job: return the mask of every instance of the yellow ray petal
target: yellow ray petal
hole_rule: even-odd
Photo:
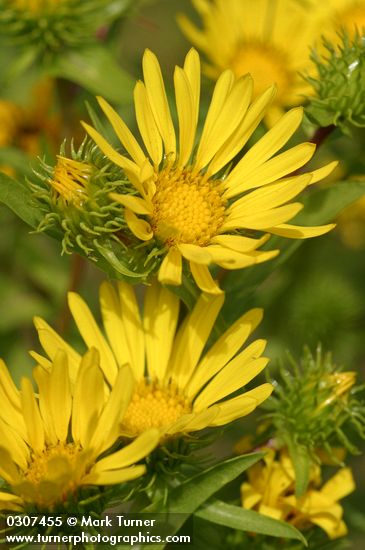
[[[175,285],[177,286],[181,284],[182,276],[182,257],[180,252],[176,247],[171,247],[166,255],[163,260],[160,267],[158,275],[158,279],[161,283]]]
[[[176,245],[184,258],[195,263],[203,265],[208,265],[211,263],[212,259],[209,253],[207,248],[192,244],[181,243],[181,244]]]
[[[313,176],[312,177],[310,184],[316,183],[317,182],[323,179],[329,175],[336,167],[338,165],[338,161],[333,161],[318,169],[312,171],[309,173]]]
[[[0,384],[4,393],[11,404],[14,408],[20,409],[20,396],[19,391],[15,385],[6,366],[6,365],[2,359],[0,359]]]
[[[245,172],[249,173],[262,164],[284,146],[300,125],[303,117],[303,107],[297,107],[287,112],[261,139],[250,148],[238,164],[241,172],[244,170]]]
[[[188,433],[192,431],[196,431],[204,429],[212,424],[219,414],[219,407],[214,406],[199,412],[194,413],[196,414],[191,415],[191,420],[186,423],[182,431]]]
[[[310,143],[302,143],[267,161],[252,172],[248,174],[243,170],[240,177],[238,171],[234,181],[229,179],[229,177],[225,180],[226,190],[224,194],[225,199],[231,198],[248,190],[265,185],[269,184],[293,172],[308,162],[313,155],[316,147]]]
[[[246,138],[241,129],[242,124],[241,122],[235,130],[226,140],[214,156],[209,166],[208,170],[210,175],[215,174],[229,162],[242,150],[243,144]],[[250,74],[242,78],[244,83],[244,87],[242,95],[240,98],[240,109],[243,117],[247,111],[252,98],[253,86],[253,82]]]
[[[29,444],[36,452],[41,452],[44,450],[45,440],[44,427],[36,399],[34,394],[32,385],[29,379],[23,378],[21,382],[21,399],[23,415],[26,426]]]
[[[299,203],[292,203],[270,210],[266,210],[262,212],[258,212],[254,214],[242,216],[235,216],[232,214],[229,215],[221,228],[221,231],[227,231],[233,229],[247,228],[250,229],[258,229],[270,231],[267,229],[283,223],[295,216],[303,207],[303,205]]]
[[[69,369],[71,381],[75,381],[81,357],[68,343],[64,340],[42,319],[38,317],[34,317],[34,324],[38,332],[38,336],[41,344],[48,356],[52,362],[58,350],[64,350],[67,355],[69,363]]]
[[[184,71],[187,78],[190,84],[192,96],[192,102],[194,115],[195,125],[196,127],[198,120],[199,112],[200,90],[200,79],[201,77],[200,60],[199,56],[197,52],[194,48],[191,48],[186,56],[184,63]]]
[[[14,430],[10,425],[5,422],[0,417],[1,448],[5,449],[9,454],[14,462],[19,465],[21,469],[26,470],[28,467],[30,456],[29,448],[22,437],[19,435],[18,431]]]
[[[93,469],[93,473],[101,473],[110,470],[118,470],[129,466],[139,461],[152,452],[159,442],[160,436],[159,430],[155,429],[151,429],[138,436],[134,441],[118,451],[98,461]]]
[[[247,85],[247,78],[244,77],[239,79],[232,87],[213,123],[208,134],[202,138],[197,152],[196,161],[196,165],[199,170],[205,167],[212,159],[216,153],[220,152],[218,159],[217,157],[216,167],[222,164],[226,164],[232,157],[229,154],[229,148],[225,149],[226,142],[235,131],[245,115],[248,101],[241,102],[246,95]],[[221,148],[228,153],[222,156]]]
[[[270,234],[268,234],[258,239],[246,237],[239,235],[219,235],[215,236],[211,239],[211,243],[220,245],[224,247],[238,252],[245,253],[250,252],[258,248],[264,244],[270,238]]]
[[[149,202],[142,198],[129,195],[122,195],[115,193],[110,193],[109,196],[115,201],[127,208],[133,211],[134,213],[142,215],[152,215],[153,211],[152,205]]]
[[[201,410],[215,403],[243,387],[263,370],[268,362],[268,358],[258,357],[263,351],[266,342],[261,340],[254,343],[226,365],[208,384],[199,395],[194,403],[194,409]],[[248,353],[252,353],[251,357]],[[253,348],[252,352],[250,348]]]
[[[356,487],[355,484],[352,473],[350,468],[342,468],[331,478],[325,483],[321,489],[321,493],[336,501],[341,499],[349,494],[354,491]]]
[[[116,134],[121,142],[136,164],[140,166],[144,163],[146,156],[132,133],[119,115],[102,97],[98,96],[97,99],[100,106],[111,123]]]
[[[52,362],[34,351],[29,351],[30,356],[36,361],[38,365],[42,367],[42,369],[49,370],[50,370],[51,366],[52,366]],[[75,375],[76,377],[76,372]],[[73,379],[74,380],[75,376]]]
[[[132,210],[126,208],[124,214],[125,220],[129,228],[135,236],[141,240],[145,241],[152,240],[153,234],[150,224],[146,221],[137,217]]]
[[[5,511],[21,511],[23,508],[23,499],[15,495],[1,491],[0,492],[0,510]]]
[[[247,113],[242,122],[237,129],[233,139],[236,144],[242,149],[261,121],[266,113],[268,105],[272,102],[276,94],[276,87],[273,86],[269,88],[253,102],[247,112]],[[240,170],[240,161],[236,166],[229,174],[225,181],[226,186],[233,186],[242,182],[242,175],[243,171]]]
[[[142,323],[136,298],[133,287],[121,281],[118,284],[119,299],[121,304],[122,316],[127,343],[132,361],[130,365],[136,380],[143,378],[145,367],[145,356],[144,337]]]
[[[133,161],[115,151],[111,145],[106,141],[104,137],[99,134],[93,127],[84,122],[80,122],[86,131],[106,156],[113,162],[118,166],[131,172],[138,174],[139,170],[138,166]]]
[[[224,301],[224,294],[210,295],[202,294],[185,322],[177,333],[173,347],[169,364],[169,373],[173,381],[178,386],[184,389],[193,371],[199,360],[201,354]]]
[[[146,350],[148,373],[151,379],[163,380],[166,372],[173,342],[178,318],[180,301],[177,296],[157,283],[153,283],[147,290],[145,300],[143,321],[146,346]]]
[[[0,446],[0,475],[8,484],[12,485],[18,482],[20,478],[19,471],[8,450]]]
[[[265,383],[250,391],[230,400],[219,403],[219,408],[220,410],[218,415],[212,424],[215,426],[220,426],[226,424],[251,413],[256,407],[270,396],[273,390],[273,386],[269,383]]]
[[[229,70],[225,70],[220,76],[217,81],[214,89],[212,98],[206,118],[201,136],[197,156],[197,160],[203,153],[206,154],[206,144],[217,119],[224,105],[228,95],[234,83],[234,74]],[[203,164],[196,161],[196,167],[197,171],[202,168]]]
[[[162,141],[147,96],[146,88],[143,83],[139,81],[136,85],[134,90],[134,94],[136,117],[139,130],[148,152],[155,166],[159,165],[162,159]]]
[[[189,81],[183,69],[176,67],[174,74],[174,79],[176,103],[179,125],[179,147],[178,166],[181,167],[187,164],[191,154],[195,139],[196,125],[196,115],[193,94]]]
[[[69,375],[67,361],[67,354],[63,351],[59,351],[55,356],[52,370],[49,379],[49,390],[50,398],[49,400],[53,423],[56,435],[59,441],[65,442],[67,438],[70,419],[72,406],[72,399],[70,387]]]
[[[127,364],[132,365],[132,358],[126,336],[125,330],[119,298],[112,284],[105,281],[100,285],[99,298],[104,329],[116,360],[119,368],[122,365]]]
[[[320,226],[298,226],[286,224],[280,224],[276,226],[266,229],[272,233],[284,237],[290,238],[301,239],[314,237],[322,235],[328,232],[334,228],[337,224],[331,224]]]
[[[95,348],[91,348],[82,358],[78,374],[75,385],[72,407],[72,433],[73,439],[76,443],[80,442],[83,448],[87,448],[97,425],[104,402],[104,380],[99,365],[99,354]]]
[[[117,365],[113,354],[109,346],[101,332],[89,308],[82,298],[77,293],[69,292],[68,295],[68,302],[70,310],[81,335],[88,348],[95,347],[98,351],[100,355],[100,365],[107,379],[111,384],[113,383],[117,373]]]
[[[267,251],[253,251],[246,254],[241,253],[216,245],[211,245],[208,249],[214,263],[225,269],[240,269],[259,263],[270,260],[278,255],[279,250]]]
[[[98,473],[94,472],[94,469],[87,475],[81,480],[81,484],[86,485],[113,485],[118,484],[135,479],[143,475],[146,471],[146,465],[138,465],[127,468],[118,470],[117,469],[110,471],[105,471]]]
[[[244,216],[253,212],[257,212],[276,208],[289,201],[302,191],[309,183],[311,179],[311,174],[304,174],[273,183],[256,190],[235,201],[227,210],[228,215],[232,214],[233,217]]]
[[[33,369],[33,375],[38,387],[38,399],[39,407],[43,422],[45,433],[46,444],[56,445],[58,442],[58,438],[55,429],[53,419],[50,389],[50,371],[45,370],[39,366],[38,366]]]
[[[198,264],[194,262],[190,262],[190,270],[193,277],[198,287],[201,290],[210,294],[220,294],[223,292],[219,287],[212,277],[209,270],[208,266]]]
[[[185,391],[191,400],[196,394],[216,373],[220,371],[225,364],[233,357],[242,346],[249,336],[262,320],[263,310],[257,308],[249,311],[239,318],[214,344],[204,356],[198,366],[195,370],[194,374]]]
[[[91,438],[89,446],[92,449],[96,456],[111,447],[118,439],[120,428],[120,422],[123,417],[132,397],[134,386],[134,379],[132,371],[129,366],[125,365],[119,369],[117,377],[107,401],[101,413],[97,424]]]
[[[166,155],[174,159],[176,154],[176,141],[174,128],[168,103],[161,71],[157,57],[151,51],[147,49],[144,54],[143,59],[143,74],[149,103],[155,120],[163,140]]]

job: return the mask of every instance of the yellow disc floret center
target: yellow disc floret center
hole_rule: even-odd
[[[160,387],[158,383],[150,383],[143,381],[136,386],[134,394],[123,419],[122,428],[122,433],[128,434],[133,436],[141,433],[150,428],[159,428],[166,427],[177,420],[182,416],[191,411],[191,406],[172,386]]]
[[[256,96],[262,93],[270,86],[274,83],[276,83],[279,95],[283,95],[291,86],[291,76],[288,70],[288,61],[284,53],[277,50],[273,46],[257,43],[248,43],[243,45],[238,50],[231,61],[231,68],[237,77],[250,73],[253,78],[254,84],[254,94]]]
[[[72,443],[58,443],[57,445],[46,448],[40,453],[35,453],[32,457],[28,465],[28,469],[24,472],[24,482],[16,489],[24,499],[40,506],[51,506],[56,503],[63,501],[66,496],[72,492],[78,487],[80,479],[85,472],[85,468],[81,467],[84,463],[80,458],[81,450],[79,446]]]
[[[199,174],[194,176],[190,171],[168,170],[160,172],[156,180],[156,192],[153,198],[153,214],[151,222],[154,235],[169,246],[179,243],[189,243],[203,246],[209,243],[210,239],[217,234],[224,220],[225,208],[225,201],[222,199],[219,180],[210,180]]]

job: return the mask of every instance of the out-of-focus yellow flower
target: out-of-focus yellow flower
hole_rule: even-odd
[[[321,527],[332,540],[347,534],[347,528],[342,519],[343,510],[338,501],[356,489],[350,468],[342,468],[330,479],[320,487],[321,481],[320,470],[319,466],[313,466],[310,473],[310,483],[304,495],[300,497],[295,497],[295,477],[293,465],[286,452],[282,451],[276,460],[274,450],[269,450],[263,461],[255,465],[248,470],[248,482],[244,482],[241,487],[242,507],[255,510],[265,515],[289,522],[302,531],[313,524]]]
[[[41,82],[35,87],[30,95],[30,99],[28,105],[21,105],[8,100],[0,99],[0,147],[17,147],[30,155],[35,156],[40,153],[40,139],[43,134],[46,138],[51,149],[59,146],[60,121],[58,115],[54,114],[51,109],[54,97],[54,82],[50,79]]]
[[[179,125],[178,142],[171,116],[159,63],[152,52],[146,51],[143,58],[144,83],[140,81],[135,88],[135,106],[137,122],[147,153],[141,147],[124,122],[106,101],[99,97],[99,103],[131,159],[114,150],[103,136],[88,124],[84,124],[88,133],[108,158],[123,169],[135,188],[135,194],[111,194],[112,198],[124,207],[125,220],[133,234],[143,242],[155,243],[162,261],[157,275],[161,283],[180,285],[182,280],[183,259],[189,262],[190,271],[200,290],[212,293],[221,292],[209,272],[209,265],[215,264],[226,269],[241,269],[273,258],[279,251],[257,251],[267,239],[270,233],[291,238],[305,238],[320,235],[330,230],[334,225],[315,227],[299,227],[285,223],[303,208],[300,203],[289,202],[309,185],[323,178],[331,172],[336,163],[331,163],[313,172],[291,175],[312,157],[316,146],[310,143],[303,143],[276,155],[295,132],[302,120],[302,108],[296,108],[287,113],[247,152],[230,171],[223,172],[224,167],[239,153],[262,119],[275,95],[274,87],[269,88],[252,103],[252,79],[248,76],[236,79],[230,70],[225,71],[217,81],[199,143],[195,145],[199,108],[200,84],[200,63],[198,53],[192,49],[185,58],[184,68],[176,67],[174,77],[176,102]]]
[[[321,33],[315,8],[309,12],[304,3],[287,0],[254,0],[191,0],[202,20],[202,29],[197,27],[183,15],[179,15],[178,19],[180,26],[187,37],[205,56],[207,62],[204,67],[204,71],[209,77],[216,79],[224,69],[231,69],[237,77],[250,73],[254,80],[255,97],[260,94],[274,82],[278,88],[278,94],[264,117],[270,127],[276,121],[286,108],[303,103],[304,96],[311,93],[311,88],[299,74],[311,71],[310,47],[316,43]]]
[[[148,455],[158,443],[158,430],[150,430],[122,449],[110,453],[110,449],[118,440],[120,423],[130,400],[133,384],[128,369],[120,369],[110,393],[105,394],[105,381],[99,365],[99,355],[93,348],[79,362],[76,378],[72,384],[69,374],[67,354],[55,350],[54,361],[47,370],[39,366],[34,369],[34,377],[39,388],[35,393],[31,381],[26,378],[22,379],[21,392],[16,388],[4,363],[0,361],[0,475],[7,484],[0,493],[0,510],[23,510],[33,506],[45,510],[52,509],[55,505],[64,503],[81,487],[89,485],[111,485],[134,479],[145,473],[145,465],[134,465]]]
[[[119,283],[117,293],[111,284],[104,282],[100,290],[100,302],[104,329],[107,340],[97,325],[87,305],[78,294],[69,293],[69,305],[74,319],[87,346],[98,348],[101,359],[101,366],[109,382],[113,386],[122,365],[130,365],[135,383],[132,399],[120,426],[121,433],[128,437],[134,437],[153,426],[161,431],[161,440],[213,426],[221,426],[250,413],[272,393],[272,384],[264,383],[248,391],[241,390],[264,369],[268,361],[262,354],[266,344],[265,340],[257,340],[241,350],[246,340],[262,318],[262,310],[253,309],[241,317],[220,337],[203,356],[202,353],[224,300],[224,295],[202,295],[189,315],[176,331],[180,302],[176,295],[156,283],[147,289],[142,319],[140,314],[133,288],[125,283]],[[58,349],[63,349],[68,356],[75,377],[79,362],[79,355],[42,319],[36,318],[35,323],[41,343],[48,356],[52,359]],[[33,353],[34,357],[47,369],[48,361]],[[232,398],[231,393],[242,392]]]

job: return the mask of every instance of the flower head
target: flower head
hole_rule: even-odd
[[[297,227],[286,223],[302,208],[302,204],[289,202],[308,185],[322,178],[332,170],[334,163],[313,172],[296,175],[292,174],[311,158],[315,148],[313,144],[304,143],[274,157],[297,129],[302,119],[302,108],[297,108],[284,115],[278,123],[246,153],[230,171],[223,169],[242,149],[262,119],[276,92],[272,86],[252,102],[252,80],[249,75],[236,80],[232,71],[225,71],[217,82],[202,132],[199,144],[195,145],[199,108],[200,84],[200,63],[198,53],[192,49],[185,58],[184,68],[176,67],[174,75],[176,103],[179,125],[178,145],[159,64],[154,54],[147,50],[143,59],[144,82],[138,82],[135,88],[135,106],[137,122],[146,150],[146,154],[124,122],[104,99],[99,98],[99,103],[131,159],[114,150],[102,135],[89,125],[84,124],[88,133],[108,158],[121,167],[134,186],[134,193],[111,194],[112,198],[123,206],[126,223],[137,238],[151,247],[155,256],[161,258],[158,276],[160,282],[176,285],[182,284],[182,259],[189,261],[190,270],[199,288],[204,291],[214,293],[220,292],[209,271],[209,265],[215,264],[226,269],[238,269],[268,260],[276,255],[278,251],[258,251],[259,247],[266,241],[270,233],[292,238],[304,238],[322,234],[331,229],[331,225],[316,227]]]
[[[347,528],[342,519],[343,510],[338,501],[353,491],[355,487],[350,468],[342,468],[330,479],[320,487],[321,481],[320,470],[318,466],[313,466],[310,475],[310,484],[305,494],[300,497],[295,496],[295,475],[293,465],[285,450],[281,452],[279,457],[275,459],[275,451],[269,450],[263,461],[251,467],[248,471],[248,482],[244,482],[241,487],[242,507],[255,510],[271,517],[289,522],[299,529],[305,529],[311,526],[316,525],[323,529],[332,540],[347,534]]]
[[[18,45],[36,45],[38,51],[43,54],[45,50],[50,51],[58,51],[64,46],[73,47],[90,42],[94,42],[97,30],[103,25],[107,25],[117,17],[125,12],[129,5],[129,1],[123,2],[112,2],[108,0],[89,0],[80,2],[80,0],[0,0],[0,32],[9,41]]]
[[[145,472],[145,465],[134,465],[151,452],[158,442],[158,431],[152,430],[143,434],[130,445],[111,453],[110,448],[118,441],[119,424],[128,405],[131,394],[133,381],[127,369],[120,369],[112,389],[105,394],[105,380],[99,366],[97,350],[91,349],[80,360],[75,378],[71,383],[67,355],[62,351],[54,353],[54,360],[47,370],[39,366],[34,369],[34,376],[39,391],[34,391],[31,380],[23,378],[20,392],[15,386],[4,363],[0,361],[0,393],[1,399],[0,422],[0,476],[6,481],[7,489],[0,491],[0,510],[20,510],[34,508],[47,511],[65,502],[82,487],[93,485],[111,485],[138,478]]]
[[[80,296],[74,293],[69,293],[69,307],[87,347],[96,347],[100,352],[101,366],[108,381],[113,385],[121,367],[126,364],[131,366],[135,383],[132,399],[120,424],[120,431],[124,436],[135,437],[154,426],[160,430],[162,439],[195,431],[211,426],[220,426],[246,415],[270,395],[273,386],[267,383],[233,397],[231,393],[239,391],[263,370],[268,360],[262,356],[266,341],[257,340],[241,350],[247,338],[261,320],[262,311],[254,308],[239,319],[203,354],[207,341],[223,302],[223,296],[202,295],[191,312],[178,329],[179,299],[169,291],[156,283],[147,289],[142,319],[139,312],[133,288],[125,283],[119,283],[117,292],[111,284],[104,282],[100,289],[100,300],[103,323],[106,338],[97,325],[89,309]],[[48,356],[52,359],[59,348],[65,351],[75,371],[79,361],[78,354],[41,319],[37,318],[35,322],[41,343]],[[45,359],[33,354],[46,368],[49,362]]]
[[[191,1],[201,17],[203,28],[198,28],[185,16],[181,14],[178,19],[181,29],[190,41],[204,54],[207,61],[204,67],[204,72],[215,81],[224,69],[231,69],[237,77],[250,73],[254,80],[254,91],[257,96],[273,83],[278,85],[278,94],[265,115],[266,122],[271,126],[282,113],[285,108],[303,103],[303,96],[310,92],[310,88],[298,74],[310,68],[309,48],[321,34],[315,9],[308,13],[303,3],[290,0],[280,0],[276,2],[269,0],[257,0],[253,3],[249,0],[229,0]]]

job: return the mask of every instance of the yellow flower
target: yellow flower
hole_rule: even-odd
[[[96,349],[91,349],[81,358],[74,383],[70,381],[67,356],[63,351],[54,353],[54,361],[46,370],[39,366],[34,369],[34,377],[38,386],[38,393],[34,391],[31,380],[23,378],[20,392],[14,384],[4,363],[0,361],[0,475],[9,486],[9,490],[0,491],[0,510],[23,510],[33,506],[39,509],[49,509],[65,501],[82,486],[115,484],[134,479],[145,473],[145,465],[134,465],[151,452],[158,442],[158,433],[156,429],[145,433],[129,445],[110,454],[104,454],[117,442],[120,421],[128,405],[132,390],[133,382],[128,369],[120,369],[112,389],[107,396],[104,391],[105,381],[99,365]]]
[[[144,83],[140,81],[135,88],[135,107],[138,126],[148,153],[148,158],[124,122],[106,101],[99,97],[99,103],[132,160],[114,150],[108,142],[91,126],[83,124],[87,131],[107,157],[122,168],[134,186],[136,194],[111,194],[112,198],[125,207],[125,220],[132,232],[142,241],[156,243],[163,258],[158,275],[161,283],[181,285],[183,258],[189,262],[191,272],[199,288],[205,292],[219,293],[220,289],[212,278],[208,265],[215,264],[226,269],[239,269],[274,258],[278,251],[257,251],[271,233],[292,238],[305,238],[322,234],[332,229],[332,225],[317,227],[297,227],[286,223],[302,208],[302,204],[289,202],[308,185],[326,176],[337,163],[331,164],[313,172],[296,175],[292,174],[312,157],[315,147],[312,143],[300,144],[274,157],[297,129],[302,119],[302,108],[296,108],[288,113],[248,151],[229,173],[221,171],[239,153],[262,119],[275,94],[274,87],[269,88],[251,104],[252,80],[248,75],[236,81],[231,71],[224,72],[217,82],[198,146],[194,146],[198,119],[200,87],[200,61],[196,50],[191,50],[187,56],[183,68],[176,67],[174,77],[176,104],[179,123],[178,146],[159,64],[154,54],[147,50],[143,59]],[[259,238],[254,237],[258,232],[264,234]]]
[[[127,364],[131,367],[135,384],[134,393],[120,427],[123,436],[134,437],[152,427],[160,429],[162,439],[203,429],[207,427],[224,425],[251,412],[272,393],[272,385],[266,383],[230,398],[232,393],[240,390],[262,371],[268,360],[262,356],[266,342],[258,339],[240,351],[247,338],[261,320],[262,311],[258,309],[251,310],[234,323],[212,346],[206,353],[202,354],[224,300],[224,295],[201,295],[192,311],[177,330],[179,311],[179,298],[156,282],[147,289],[144,305],[143,318],[140,314],[133,288],[122,281],[118,286],[118,291],[109,283],[104,282],[100,289],[100,300],[103,324],[106,338],[97,325],[87,305],[78,294],[69,293],[69,305],[74,319],[87,346],[98,348],[100,354],[101,366],[108,381],[113,385],[121,367]],[[52,361],[57,349],[63,349],[69,357],[70,365],[75,377],[79,360],[78,354],[42,319],[36,318],[35,323],[42,346]],[[34,357],[47,369],[49,361],[33,353]]]
[[[192,43],[203,52],[207,60],[204,70],[209,77],[215,80],[224,69],[231,69],[237,77],[250,73],[254,79],[255,95],[259,95],[274,82],[278,87],[278,95],[264,117],[270,127],[278,118],[285,108],[303,103],[304,96],[311,93],[311,88],[299,74],[309,72],[311,68],[310,55],[310,48],[321,35],[322,30],[319,26],[315,7],[309,14],[304,2],[296,2],[292,0],[254,0],[191,0],[202,20],[203,28],[198,28],[183,14],[177,18],[183,32]]]
[[[331,539],[345,535],[348,531],[342,519],[343,510],[338,501],[353,491],[355,487],[350,468],[342,468],[335,475],[319,488],[321,481],[319,466],[313,466],[311,470],[309,487],[303,496],[295,497],[295,476],[292,462],[285,451],[281,452],[279,459],[275,459],[275,451],[269,450],[263,461],[248,469],[248,482],[244,482],[241,487],[242,507],[255,510],[265,515],[291,523],[299,529],[304,529],[312,525],[316,525],[322,528]]]
[[[351,35],[355,34],[356,31],[362,36],[362,31],[365,27],[365,0],[329,0],[326,2],[313,2],[313,4],[312,8],[316,10],[321,14],[322,20],[326,22],[323,26],[323,32],[325,36],[329,37],[333,40],[338,39],[338,32],[344,29]]]

